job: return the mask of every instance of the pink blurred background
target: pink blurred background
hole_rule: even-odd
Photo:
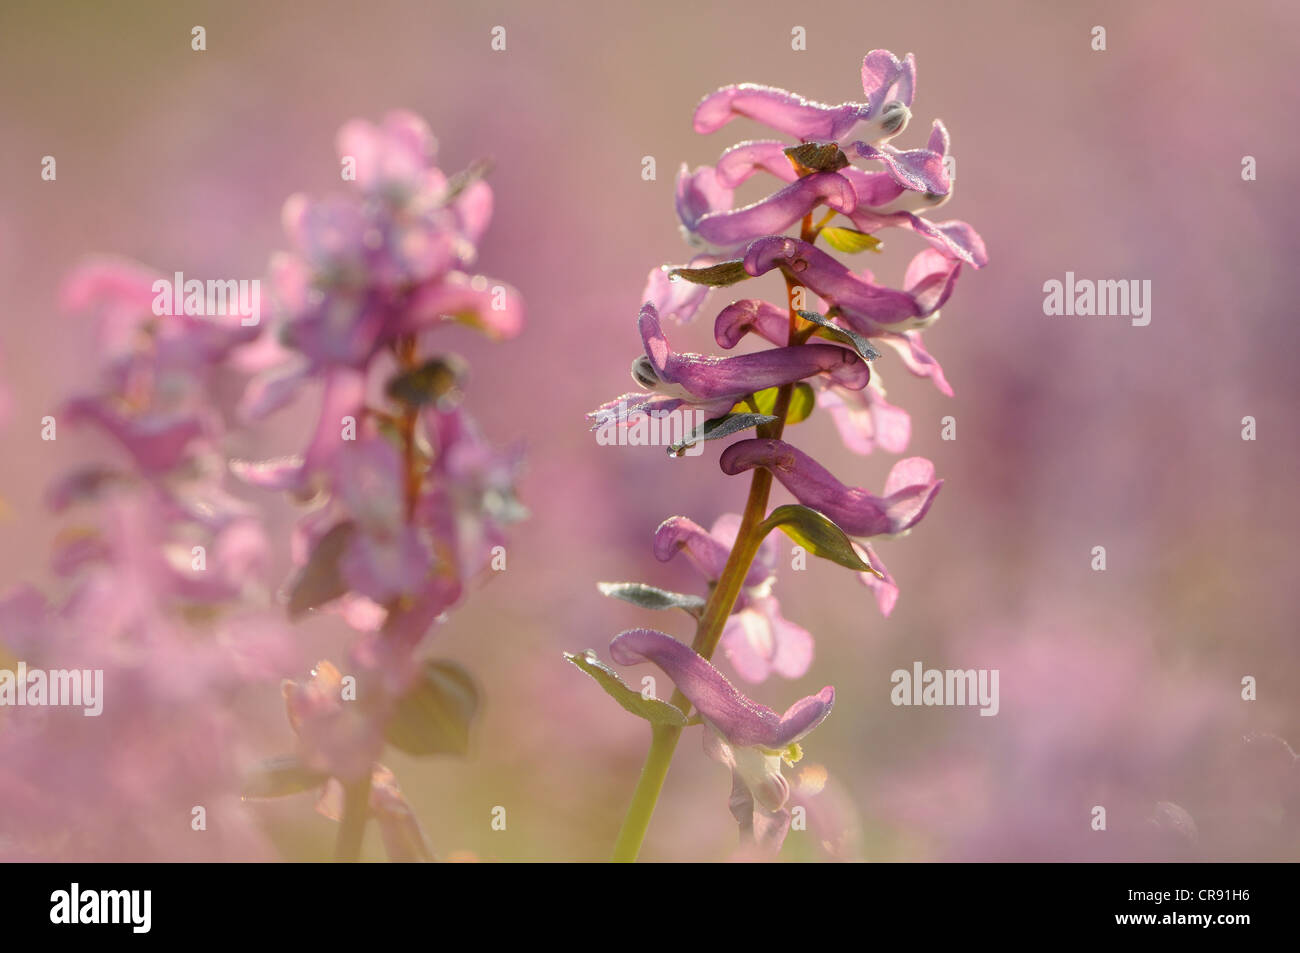
[[[649,736],[561,658],[638,624],[691,636],[685,623],[601,598],[597,579],[640,579],[673,589],[697,585],[685,567],[656,563],[648,546],[658,521],[678,512],[705,524],[742,506],[746,484],[717,470],[717,444],[700,457],[670,461],[659,448],[599,448],[582,414],[629,387],[638,300],[649,268],[686,258],[671,207],[677,165],[706,163],[759,128],[742,121],[706,139],[691,132],[691,110],[702,95],[727,82],[771,83],[829,103],[860,97],[859,61],[873,47],[917,54],[917,123],[898,144],[916,146],[934,116],[951,130],[960,186],[943,214],[973,223],[989,245],[990,267],[965,274],[927,341],[957,392],[950,400],[883,358],[890,399],[913,413],[912,453],[933,458],[946,487],[912,536],[879,547],[903,592],[889,620],[846,572],[823,562],[777,583],[787,617],[814,632],[818,655],[804,680],[765,682],[753,695],[776,708],[833,682],[837,708],[804,749],[833,779],[825,797],[856,818],[856,832],[835,856],[866,859],[1297,859],[1296,778],[1259,769],[1243,736],[1264,731],[1300,743],[1295,543],[1297,241],[1291,208],[1300,180],[1294,53],[1300,10],[1290,3],[823,3],[795,8],[779,3],[600,5],[398,3],[57,5],[7,4],[1,16],[0,276],[5,292],[0,371],[12,403],[1,437],[0,589],[20,580],[54,585],[44,562],[58,522],[41,509],[43,486],[86,447],[39,440],[39,421],[96,366],[89,334],[57,308],[59,282],[86,253],[110,252],[192,275],[262,276],[270,252],[284,247],[278,212],[288,194],[339,189],[333,134],[346,119],[409,107],[433,126],[445,170],[490,155],[497,213],[481,249],[481,268],[518,286],[528,305],[528,330],[503,346],[451,331],[446,343],[472,362],[469,406],[495,441],[527,440],[529,521],[514,528],[507,567],[450,618],[438,648],[476,671],[489,698],[471,761],[391,759],[439,855],[465,852],[484,859],[589,860],[607,856]],[[735,844],[724,770],[702,756],[696,730],[682,744],[642,856],[655,860],[725,859]],[[1001,714],[891,706],[889,673],[919,660],[932,667],[1000,669]],[[1153,320],[1043,316],[1042,285],[1065,275],[1152,280]],[[248,807],[286,858],[327,857],[332,824],[300,800]],[[790,434],[849,484],[879,488],[894,458],[847,453],[823,415]],[[234,456],[270,456],[299,448],[315,407],[304,401],[232,445]],[[262,730],[246,757],[274,754],[292,742],[274,690],[247,703]],[[302,668],[340,647],[343,632],[326,619],[301,631]],[[896,282],[919,240],[892,234],[876,275]],[[713,309],[672,336],[679,349],[710,351]],[[1158,802],[1176,802],[1197,822],[1195,839],[1156,824]],[[824,857],[813,832],[791,834],[786,859]],[[279,500],[251,493],[285,532],[292,514]],[[40,158],[57,157],[57,182],[40,180]],[[1096,804],[1108,807],[1109,831],[1089,829]],[[207,51],[190,51],[192,25],[207,28]],[[1258,701],[1240,700],[1244,675],[1258,679]],[[507,831],[490,829],[493,806],[508,808]],[[1090,49],[1092,26],[1107,28],[1107,51]],[[1257,157],[1258,181],[1241,180],[1244,155]],[[942,416],[957,418],[957,440],[940,440]],[[1095,545],[1107,547],[1107,572],[1089,568]],[[793,26],[806,27],[808,50],[791,51]],[[507,50],[489,48],[494,25],[507,28]],[[1258,440],[1240,439],[1245,415],[1258,420]],[[657,180],[640,177],[645,155],[656,157]]]

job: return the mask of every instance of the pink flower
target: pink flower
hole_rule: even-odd
[[[729,805],[740,826],[742,840],[755,843],[766,852],[776,853],[789,827],[791,813],[785,808],[791,790],[782,773],[782,763],[793,763],[801,757],[797,744],[828,716],[834,701],[834,689],[828,686],[816,695],[802,698],[780,714],[749,699],[731,685],[719,671],[689,647],[664,633],[648,629],[634,629],[619,634],[610,644],[610,654],[616,663],[628,666],[649,660],[660,667],[695,707],[706,726],[705,752],[731,769],[734,781]]]
[[[750,439],[740,441],[726,449],[719,460],[724,473],[735,475],[758,466],[765,467],[802,503],[825,514],[850,536],[861,537],[903,534],[917,524],[930,508],[944,481],[934,479],[934,465],[923,458],[915,457],[902,460],[893,467],[886,481],[883,496],[877,496],[864,489],[846,487],[808,455],[787,443],[777,440]]]
[[[813,656],[812,634],[783,618],[778,600],[770,594],[775,580],[777,542],[771,535],[763,543],[748,573],[743,587],[721,637],[720,645],[741,678],[753,683],[763,682],[773,672],[787,678],[799,678],[807,672]],[[655,533],[654,551],[657,558],[666,561],[681,552],[710,584],[717,583],[738,533],[741,518],[733,513],[718,517],[710,533],[686,517],[672,517],[662,523]]]

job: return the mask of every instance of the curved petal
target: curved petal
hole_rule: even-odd
[[[692,354],[674,355],[677,360],[670,365],[672,377],[703,401],[730,396],[739,397],[752,392],[796,382],[821,374],[849,389],[860,389],[866,386],[870,373],[869,366],[850,350],[831,344],[812,344],[793,347],[778,348],[727,358],[711,358]]]
[[[648,629],[631,629],[616,636],[610,646],[611,657],[620,665],[630,665],[648,660],[659,666],[699,711],[700,715],[729,743],[738,747],[761,747],[778,751],[801,739],[823,721],[830,711],[834,700],[834,689],[828,685],[820,693],[798,700],[782,715],[751,700],[738,690],[713,666],[688,646],[664,633]]]
[[[806,674],[811,664],[814,650],[813,636],[807,630],[787,620],[780,612],[775,599],[771,599],[773,606],[769,614],[776,640],[776,651],[772,661],[772,670],[781,676],[790,679],[799,678]]]
[[[654,308],[648,304],[641,309],[639,324],[647,358],[660,383],[680,385],[696,401],[709,401],[741,396],[759,390],[791,383],[822,374],[835,383],[853,389],[865,388],[870,376],[870,367],[849,349],[827,344],[817,344],[778,348],[726,358],[674,352],[666,340]]]
[[[652,304],[660,315],[685,323],[693,319],[712,289],[708,286],[672,277],[673,266],[664,265],[651,271],[641,297],[642,302]],[[687,267],[696,268],[716,264],[718,259],[713,256],[700,255],[693,258]]]
[[[935,119],[927,149],[899,150],[887,144],[877,146],[861,141],[850,144],[845,150],[859,158],[881,161],[891,176],[900,184],[909,190],[936,195],[945,195],[950,192],[952,185],[944,160],[949,144],[948,134],[941,121]]]
[[[951,220],[935,223],[909,215],[911,227],[930,242],[941,253],[948,252],[947,257],[955,257],[967,262],[977,269],[985,266],[989,260],[983,238],[968,224],[959,220]]]
[[[921,332],[917,330],[883,334],[879,339],[892,347],[898,352],[906,367],[914,376],[931,379],[940,392],[948,396],[953,396],[953,389],[948,383],[939,362],[922,345]]]
[[[892,612],[898,599],[899,589],[892,575],[870,545],[866,543],[859,544],[855,543],[854,548],[862,558],[879,572],[880,576],[867,572],[857,573],[859,581],[873,591],[879,611],[887,618]]]
[[[721,577],[736,535],[734,529],[728,539],[725,531],[724,516],[715,524],[714,533],[707,532],[703,527],[686,517],[676,516],[667,519],[656,529],[653,545],[654,556],[661,561],[668,561],[679,552],[683,553],[691,564],[710,582],[715,582]],[[771,566],[756,560],[748,571],[745,586],[759,586],[772,576]],[[738,526],[739,517],[734,517]]]
[[[848,216],[858,229],[865,232],[874,232],[884,227],[900,227],[914,232],[923,238],[944,257],[959,260],[977,269],[985,266],[988,261],[987,251],[982,238],[971,226],[961,220],[951,220],[934,223],[909,211],[882,212],[860,206]]]
[[[642,417],[665,417],[684,408],[702,413],[704,421],[725,415],[735,403],[735,398],[730,396],[711,401],[691,402],[675,395],[640,392],[629,392],[604,403],[595,410],[585,415],[592,423],[591,430],[630,424]]]
[[[710,166],[703,166],[691,171],[684,163],[680,168],[675,187],[675,203],[679,219],[686,228],[693,231],[696,224],[702,217],[711,213],[732,209],[734,202],[733,190],[721,184],[715,169]]]
[[[857,196],[848,180],[833,171],[813,174],[799,179],[766,198],[742,208],[721,210],[707,213],[693,222],[682,221],[693,233],[713,247],[725,249],[747,244],[755,238],[781,233],[822,204],[846,214],[857,208]]]
[[[755,277],[779,267],[839,310],[854,330],[869,337],[891,329],[887,326],[927,318],[946,301],[960,271],[961,262],[942,255],[933,249],[927,249],[918,254],[909,267],[903,291],[885,288],[852,273],[848,267],[806,242],[790,238],[775,236],[754,241],[749,247],[744,260],[745,271]]]
[[[720,157],[716,166],[717,181],[729,189],[735,189],[761,169],[788,183],[795,182],[799,176],[786,153],[787,143],[777,140],[752,140],[739,143],[726,150]]]
[[[752,84],[728,85],[705,97],[697,107],[694,117],[695,132],[706,134],[715,131],[737,117],[751,118],[781,132],[802,139],[839,140],[870,115],[870,105],[860,103],[848,103],[832,106],[812,101],[778,88]]]
[[[927,149],[942,156],[946,156],[950,150],[950,137],[945,125],[937,118],[933,123],[930,137],[927,144]]]
[[[686,517],[674,516],[663,521],[655,531],[653,549],[656,559],[665,562],[673,558],[678,552],[682,552],[693,566],[711,583],[720,578],[730,552],[729,547],[708,533],[703,527]]]
[[[752,601],[750,606],[730,616],[724,629],[720,644],[739,676],[750,683],[761,683],[774,673],[786,678],[798,678],[806,674],[813,657],[813,638],[808,631],[786,620],[781,614],[779,604],[775,598],[769,596]]]
[[[840,388],[827,388],[819,391],[817,403],[830,413],[845,446],[855,454],[870,454],[877,446],[891,453],[902,453],[910,440],[911,424],[908,412],[887,402],[884,391],[874,378],[868,387],[860,391],[847,391]]]
[[[773,534],[769,534],[764,539],[753,559],[745,581],[745,587],[754,587],[762,585],[775,576],[779,554],[777,540]],[[727,513],[719,516],[710,529],[710,535],[724,545],[729,551],[734,548],[742,522],[742,515],[734,513]]]
[[[909,52],[901,61],[888,50],[878,49],[869,52],[864,58],[861,72],[864,94],[867,98],[873,117],[886,102],[899,101],[911,107],[915,92],[915,57]]]
[[[719,313],[715,321],[714,336],[720,347],[731,349],[748,333],[752,332],[778,346],[787,346],[789,338],[789,316],[787,311],[769,302],[758,299],[743,299],[733,303]]]
[[[951,295],[960,272],[961,262],[933,247],[920,251],[910,262],[904,277],[906,292],[914,299],[918,317],[925,318],[935,314]]]
[[[734,748],[712,731],[706,731],[703,737],[705,754],[731,770],[733,783],[729,799],[729,810],[738,823],[742,848],[753,846],[761,855],[776,856],[791,825],[791,813],[783,808],[790,795],[790,786],[781,773],[781,756],[768,754],[756,749]]]
[[[850,166],[840,172],[853,186],[859,201],[858,213],[889,206],[892,212],[892,203],[896,202],[904,195],[910,192],[896,177],[886,170],[870,172]]]
[[[726,474],[735,475],[759,466],[767,468],[801,503],[819,511],[831,519],[848,535],[860,537],[899,534],[911,528],[925,515],[942,485],[943,480],[935,480],[933,464],[921,457],[908,458],[896,464],[887,478],[883,496],[877,496],[864,489],[847,487],[808,455],[783,441],[757,438],[741,441],[728,447],[720,457],[720,467]]]
[[[631,418],[639,414],[649,414],[657,412],[668,413],[681,407],[685,402],[679,398],[673,398],[663,395],[641,392],[629,392],[604,403],[595,410],[586,414],[587,419],[594,421],[591,429],[625,423]]]

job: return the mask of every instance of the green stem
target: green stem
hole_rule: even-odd
[[[772,481],[771,472],[764,468],[754,470],[748,498],[736,542],[702,613],[692,648],[705,659],[711,659],[762,540],[756,529],[765,517]],[[615,862],[635,862],[646,835],[682,729],[674,726],[653,726],[652,742],[637,785],[617,839],[613,856]],[[793,388],[787,385],[777,395],[773,438],[781,435]],[[671,703],[684,712],[689,711],[690,703],[679,689],[673,692]]]
[[[754,470],[745,508],[735,544],[701,615],[692,648],[706,660],[711,659],[764,535],[757,529],[765,518],[773,477],[768,469],[760,467]],[[680,727],[652,726],[652,742],[632,799],[617,838],[613,855],[614,862],[635,863],[645,837],[682,731]],[[776,421],[759,429],[759,435],[771,439],[781,439],[795,385],[785,385],[778,392],[773,411]],[[798,329],[799,319],[793,306],[793,296],[798,283],[792,276],[786,275],[787,292],[791,299],[789,313],[791,346],[808,340]],[[690,702],[678,688],[672,695],[671,703],[684,712],[689,712]],[[802,225],[804,240],[814,242],[816,237],[809,214]]]
[[[652,727],[652,742],[630,805],[626,814],[614,848],[613,861],[617,863],[630,863],[635,861],[645,836],[670,766],[674,751],[682,729],[676,726],[656,725]]]
[[[336,847],[336,862],[353,863],[359,861],[365,828],[369,813],[369,802],[371,787],[371,777],[367,774],[364,778],[345,787],[343,814]]]
[[[757,469],[754,474],[745,511],[737,538],[717,585],[713,589],[699,622],[693,648],[706,659],[711,658],[760,542],[752,530],[764,518],[771,485],[771,474],[765,469]],[[653,726],[652,743],[615,845],[613,861],[630,863],[636,860],[654,812],[682,729],[674,726]],[[670,702],[684,712],[689,711],[690,704],[680,690],[675,690]]]

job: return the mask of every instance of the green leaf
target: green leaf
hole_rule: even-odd
[[[811,414],[815,406],[815,396],[811,386],[805,382],[799,382],[793,390],[786,418],[786,424],[795,424],[803,421]],[[772,415],[775,409],[779,388],[775,387],[756,392],[751,397],[759,414]],[[733,412],[745,409],[754,410],[748,400],[742,400],[732,407]]]
[[[355,524],[351,521],[344,521],[331,528],[317,543],[306,563],[290,583],[288,587],[288,612],[290,619],[297,619],[307,612],[344,595],[350,589],[339,573],[338,562],[356,530]]]
[[[425,663],[419,683],[398,700],[393,716],[386,726],[385,737],[390,744],[408,754],[420,756],[440,754],[467,755],[469,748],[469,731],[479,705],[479,692],[473,679],[463,667],[451,661],[430,661]]]
[[[840,170],[851,164],[837,143],[823,143],[809,142],[784,149],[785,154],[800,165],[814,172],[831,172]]]
[[[869,340],[853,331],[836,325],[828,319],[815,312],[801,310],[797,312],[800,317],[819,326],[817,336],[839,341],[850,345],[864,361],[872,361],[880,357],[880,353],[872,346]]]
[[[398,374],[389,380],[385,389],[386,394],[395,401],[414,407],[437,403],[440,399],[454,392],[465,375],[466,363],[456,355],[446,355],[432,358],[421,365]]]
[[[743,260],[737,259],[701,268],[676,268],[669,272],[670,278],[678,278],[712,287],[727,286],[752,277],[745,271]]]
[[[600,660],[591,649],[582,654],[564,653],[565,658],[591,677],[626,710],[657,725],[686,726],[686,715],[674,705],[657,699],[648,699],[627,686],[617,674]]]
[[[241,796],[246,799],[261,799],[281,797],[316,789],[325,784],[329,777],[326,773],[305,767],[296,755],[283,755],[266,759],[253,766],[245,775],[241,787]]]
[[[764,535],[772,529],[780,528],[796,543],[813,555],[830,560],[852,570],[871,573],[881,579],[883,575],[859,556],[846,533],[822,513],[800,504],[787,504],[776,508],[759,527],[759,531]]]
[[[705,421],[701,426],[678,443],[670,445],[667,449],[670,456],[682,456],[688,448],[700,442],[722,438],[743,430],[774,422],[777,418],[771,415],[746,412],[739,412]]]
[[[644,583],[628,582],[615,583],[599,582],[598,590],[604,595],[622,600],[644,608],[656,610],[679,608],[698,618],[706,603],[705,599],[698,596],[667,591]]]
[[[843,253],[854,254],[867,250],[874,251],[879,251],[882,241],[874,235],[850,228],[833,226],[823,228],[819,233],[832,248]]]

